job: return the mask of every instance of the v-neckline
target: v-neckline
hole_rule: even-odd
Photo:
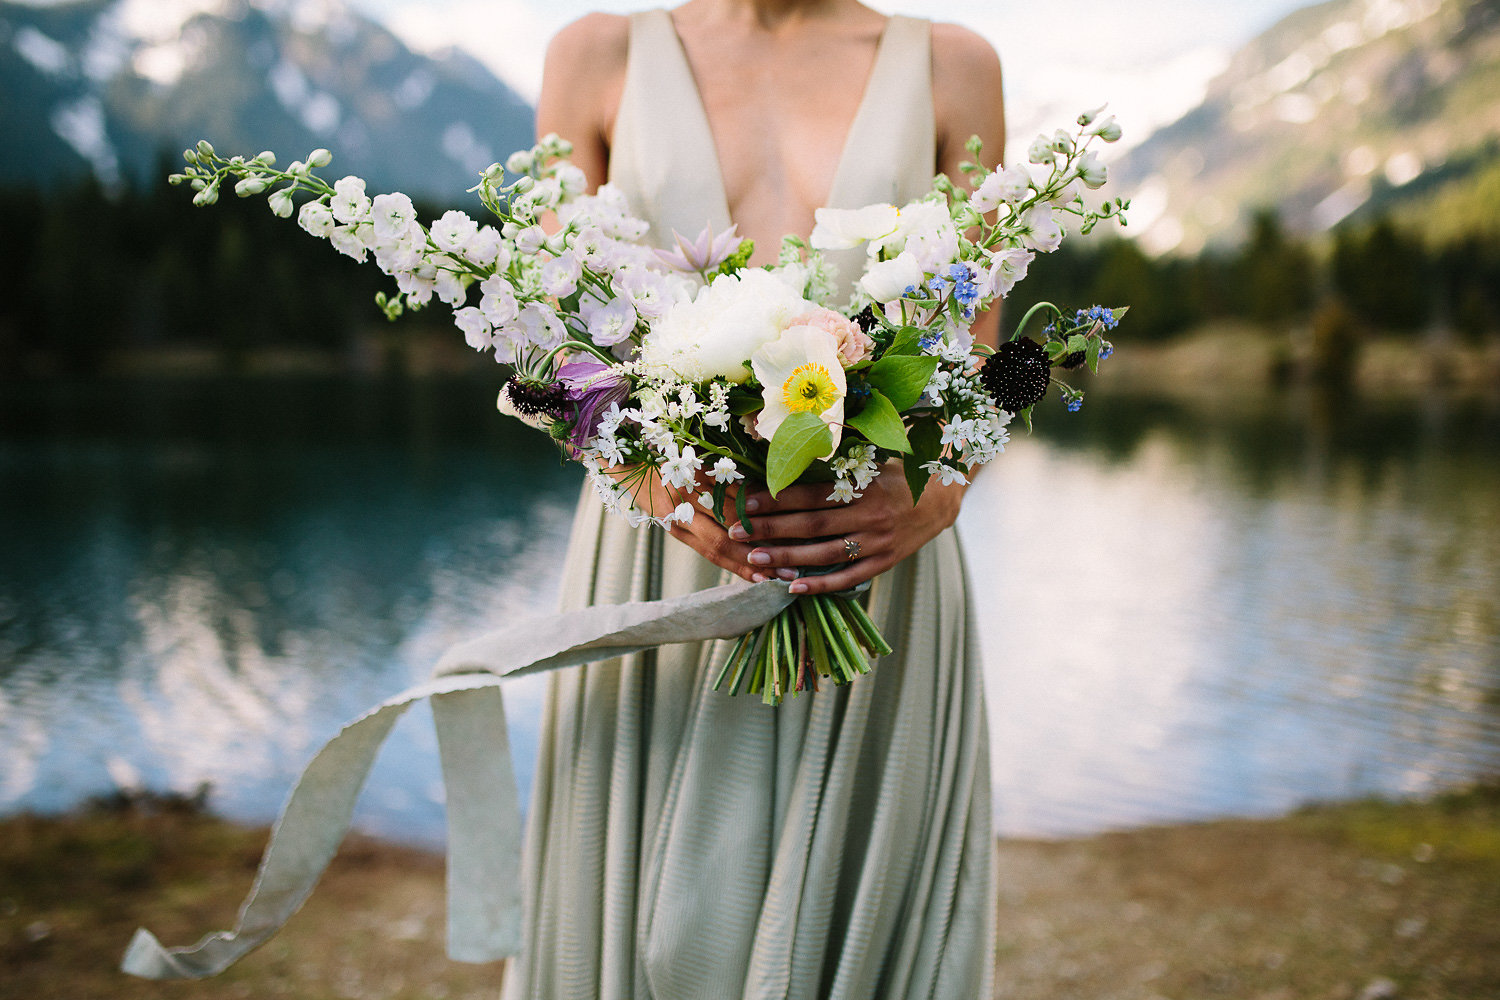
[[[893,26],[898,17],[892,15],[887,17],[878,42],[875,57],[855,114],[849,123],[825,202],[815,207],[859,207],[838,205],[836,201],[843,189],[855,140],[861,132],[861,125],[871,112],[870,105],[884,63],[888,56]],[[659,12],[664,19],[686,78],[691,82],[692,98],[696,105],[698,124],[701,130],[700,147],[712,165],[721,218],[726,227],[734,222],[729,206],[727,189],[717,145],[699,83],[670,10],[663,8]]]

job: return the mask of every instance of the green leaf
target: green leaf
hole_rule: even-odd
[[[912,450],[903,460],[903,470],[915,504],[920,498],[930,477],[930,473],[920,467],[924,464],[937,459],[941,452],[941,429],[934,418],[915,422],[909,431]]]
[[[832,437],[827,424],[816,414],[803,412],[789,414],[777,429],[769,446],[766,467],[768,488],[773,498],[794,481],[816,460],[829,454],[833,449]]]
[[[891,344],[884,353],[883,357],[900,356],[921,356],[920,338],[923,332],[921,328],[913,326],[902,326],[895,332]]]
[[[1089,338],[1089,340],[1086,356],[1086,361],[1088,367],[1092,373],[1097,374],[1099,358],[1102,350],[1103,340],[1097,336]]]
[[[728,409],[732,415],[741,416],[756,412],[762,408],[764,404],[763,397],[758,393],[734,391],[728,396]]]
[[[748,535],[751,531],[751,525],[748,517],[747,506],[748,489],[744,483],[736,490],[735,501],[736,517]]]
[[[885,395],[899,413],[911,409],[921,397],[941,361],[936,356],[893,356],[888,353],[866,371],[865,376],[871,387]]]
[[[847,424],[860,432],[872,443],[881,448],[901,453],[909,452],[911,447],[900,415],[887,397],[877,390],[872,388],[863,408],[857,415],[847,418]]]

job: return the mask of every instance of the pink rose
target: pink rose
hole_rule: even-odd
[[[812,326],[829,334],[835,339],[841,363],[847,368],[868,358],[874,346],[873,340],[853,321],[832,310],[820,308],[794,318],[787,324],[788,328],[799,326]]]

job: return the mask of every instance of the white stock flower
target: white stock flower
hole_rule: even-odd
[[[1049,253],[1057,249],[1063,238],[1063,230],[1056,220],[1050,207],[1038,204],[1034,205],[1023,213],[1019,221],[1020,228],[1019,237],[1024,246],[1030,249]]]
[[[476,350],[483,350],[491,346],[491,325],[482,312],[474,307],[463,307],[454,312],[454,323],[463,332],[467,345]]]
[[[1084,152],[1075,165],[1078,176],[1084,185],[1091,189],[1097,189],[1103,186],[1107,181],[1107,166],[1101,162],[1094,151],[1089,150]]]
[[[1038,135],[1029,146],[1027,155],[1029,162],[1043,165],[1050,164],[1055,160],[1056,152],[1053,148],[1051,137],[1044,135]]]
[[[587,177],[581,169],[570,163],[565,163],[559,166],[556,176],[557,183],[562,194],[567,197],[571,197],[583,194],[587,188]]]
[[[546,263],[542,269],[541,280],[543,289],[549,296],[564,298],[575,292],[582,273],[582,265],[575,255],[570,252],[565,252]]]
[[[382,244],[395,241],[406,235],[416,221],[416,214],[413,204],[407,195],[397,192],[376,195],[372,203],[372,219],[376,241]]]
[[[337,222],[328,206],[321,201],[316,201],[305,202],[298,213],[298,224],[311,235],[321,238],[327,238]]]
[[[903,252],[890,260],[870,263],[859,283],[860,287],[876,302],[884,303],[893,301],[901,297],[909,287],[920,286],[925,276],[914,254]]]
[[[364,262],[368,248],[361,230],[368,232],[371,228],[368,223],[333,226],[327,235],[332,247],[357,261]]]
[[[627,340],[634,331],[637,321],[636,309],[625,296],[616,296],[607,303],[599,303],[597,299],[591,299],[582,304],[581,311],[590,336],[597,346],[609,347]]]
[[[513,321],[519,313],[519,306],[510,283],[498,274],[482,280],[479,285],[481,296],[479,308],[492,325],[499,326]]]
[[[526,256],[534,256],[544,244],[546,239],[546,234],[542,227],[534,225],[523,228],[517,233],[514,240],[517,251]]]
[[[479,267],[494,267],[498,270],[502,270],[509,264],[510,250],[499,233],[493,226],[485,225],[479,228],[475,236],[469,241],[463,252],[463,257]]]
[[[449,210],[430,227],[429,234],[433,243],[440,251],[455,256],[463,256],[470,241],[478,235],[478,224],[464,212],[457,210]]]
[[[750,377],[746,363],[761,346],[775,340],[790,319],[810,310],[812,305],[777,276],[760,269],[751,269],[717,277],[690,301],[681,302],[670,308],[647,335],[642,348],[642,360],[665,367],[686,381],[703,383],[718,376],[738,384]]]
[[[350,224],[364,221],[370,213],[371,203],[365,192],[365,181],[357,176],[349,175],[334,183],[334,194],[330,200],[329,207],[335,219],[341,223]]]
[[[548,350],[558,347],[566,340],[566,328],[553,309],[544,303],[530,302],[522,308],[515,323],[520,329],[527,343]]]
[[[808,242],[815,250],[839,250],[852,248],[867,242],[888,236],[897,229],[898,209],[891,204],[876,204],[857,209],[816,208],[815,213],[816,223]]]
[[[438,298],[446,304],[455,308],[464,304],[466,297],[467,288],[460,275],[450,270],[439,268],[434,279],[434,291]]]
[[[1030,263],[1035,257],[1034,252],[1023,248],[1012,248],[994,253],[990,258],[991,266],[986,273],[986,278],[989,284],[988,294],[1001,297],[1008,295],[1014,285],[1025,277]]]
[[[289,218],[294,210],[293,193],[292,188],[284,188],[274,192],[269,196],[268,203],[273,213],[280,218]]]
[[[1025,198],[1029,190],[1030,176],[1022,166],[1013,166],[990,173],[970,199],[970,203],[980,212],[987,213],[996,209],[1001,203],[1016,204]]]

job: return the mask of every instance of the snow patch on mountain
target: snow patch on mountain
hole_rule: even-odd
[[[105,113],[101,102],[97,97],[90,95],[54,108],[50,123],[55,133],[91,165],[100,182],[107,187],[117,185],[121,179],[120,165],[117,153],[108,138]]]
[[[28,25],[16,31],[11,44],[19,55],[34,68],[45,75],[55,77],[71,76],[73,72],[72,57],[66,46],[32,26]]]

